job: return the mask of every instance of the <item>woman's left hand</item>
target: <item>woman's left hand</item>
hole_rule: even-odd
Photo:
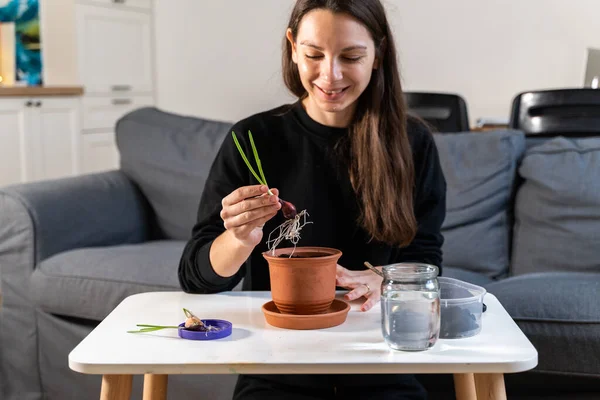
[[[338,264],[336,271],[336,285],[351,290],[345,295],[345,299],[349,301],[364,297],[368,300],[361,306],[361,311],[367,311],[377,304],[381,296],[381,284],[383,279],[372,271],[371,270],[357,271],[348,270]]]

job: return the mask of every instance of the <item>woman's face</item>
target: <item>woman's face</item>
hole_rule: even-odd
[[[330,11],[319,9],[310,12],[304,16],[299,26],[296,41],[293,40],[291,29],[287,33],[287,39],[292,43],[292,58],[297,65],[302,83],[308,94],[304,104],[310,116],[317,121],[326,125],[344,127],[350,123],[355,109],[357,100],[370,82],[372,72],[376,65],[374,42],[366,27],[347,14],[335,14]]]

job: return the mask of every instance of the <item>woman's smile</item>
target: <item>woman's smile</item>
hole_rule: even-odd
[[[325,101],[333,102],[341,100],[350,86],[348,86],[341,88],[335,88],[327,89],[316,84],[314,86],[318,89],[317,94],[318,92]]]

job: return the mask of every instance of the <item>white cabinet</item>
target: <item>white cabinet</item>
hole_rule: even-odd
[[[151,106],[155,103],[153,97],[149,96],[94,96],[85,96],[83,100],[83,130],[107,129],[114,130],[117,121],[124,115],[136,109],[147,106]]]
[[[79,74],[87,95],[99,94],[152,93],[153,85],[151,16],[148,12],[138,11],[115,6],[107,7],[85,4],[76,4],[76,20]]]
[[[16,97],[0,97],[0,186],[109,170],[119,168],[119,155],[115,140],[115,125],[120,118],[137,108],[155,105],[152,5],[154,0],[70,0],[61,2],[47,1],[41,23],[53,26],[58,30],[56,15],[60,15],[59,25],[64,23],[64,35],[76,38],[73,42],[61,42],[66,54],[76,53],[79,81],[72,83],[83,87],[84,95],[80,97],[69,96],[45,97],[30,93]],[[50,46],[45,56],[60,60],[63,56],[59,48]]]
[[[99,172],[119,168],[119,155],[115,140],[115,129],[117,121],[126,114],[138,108],[155,105],[154,84],[152,17],[152,0],[76,0],[75,6],[79,76],[85,92],[82,102],[81,173]]]
[[[27,142],[25,122],[27,117],[25,112],[26,110],[22,100],[18,99],[6,98],[8,99],[0,99],[0,187],[25,181],[28,173],[26,157],[28,144]]]
[[[73,176],[79,172],[79,140],[81,133],[80,112],[80,100],[76,98],[62,98],[39,97],[35,98],[10,98],[0,99],[0,186],[16,183],[20,183]]]
[[[152,0],[79,0],[80,3],[84,3],[100,5],[111,5],[120,7],[125,8],[133,7],[135,8],[150,9]]]
[[[71,99],[54,97],[33,99],[32,117],[28,119],[36,125],[32,130],[32,135],[35,139],[33,143],[33,180],[52,179],[75,175],[79,172],[79,140],[81,133],[80,112],[80,99],[76,98]]]
[[[115,136],[113,131],[107,132],[87,133],[82,136],[82,151],[81,155],[82,163],[82,173],[92,173],[104,171],[108,169],[119,169],[119,156],[115,140]]]

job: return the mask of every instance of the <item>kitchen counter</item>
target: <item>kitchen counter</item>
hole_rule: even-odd
[[[0,85],[0,97],[37,96],[81,96],[84,92],[83,87],[79,86],[2,86]]]

